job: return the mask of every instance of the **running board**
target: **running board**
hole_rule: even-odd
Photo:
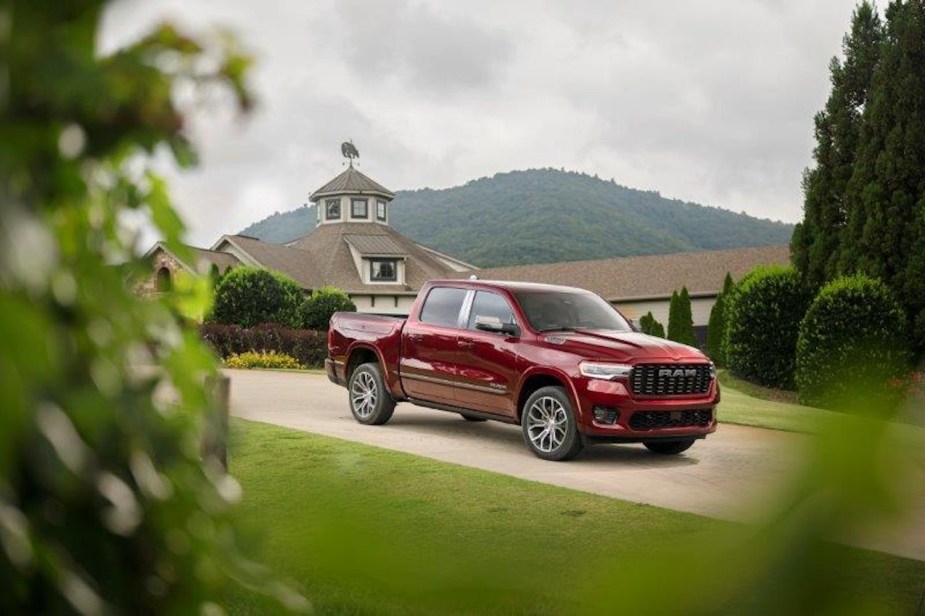
[[[519,423],[516,418],[458,407],[411,398],[405,400],[415,405],[443,411],[455,413],[476,418],[501,422],[511,424],[518,425]]]

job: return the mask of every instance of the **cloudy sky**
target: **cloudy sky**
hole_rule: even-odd
[[[174,198],[190,227],[190,242],[204,246],[276,211],[292,209],[307,201],[307,195],[343,169],[338,144],[351,137],[361,153],[361,169],[393,190],[426,187],[447,187],[499,172],[540,166],[580,170],[633,187],[658,190],[664,195],[794,223],[801,217],[800,178],[812,152],[812,117],[827,97],[829,59],[838,52],[855,4],[848,0],[659,0],[651,1],[583,0],[121,0],[105,16],[101,48],[113,50],[165,19],[195,34],[216,26],[231,28],[257,60],[251,81],[260,103],[250,118],[237,119],[222,109],[203,109],[189,128],[202,153],[202,168],[173,177]]]

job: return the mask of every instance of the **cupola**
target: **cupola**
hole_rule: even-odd
[[[358,158],[359,154],[351,142],[345,142],[342,146],[342,153],[350,161],[347,169],[310,195],[310,200],[316,204],[318,224],[355,223],[374,223],[388,225],[389,204],[395,194],[354,167],[354,158]]]

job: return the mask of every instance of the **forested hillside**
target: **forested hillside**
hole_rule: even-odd
[[[392,206],[389,222],[397,229],[422,244],[480,266],[536,263],[779,244],[788,244],[793,226],[710,207],[664,198],[657,192],[635,190],[585,174],[548,169],[507,172],[469,182],[462,186],[439,190],[426,189],[398,192]],[[280,244],[309,232],[315,226],[315,207],[307,207],[273,215],[245,229],[242,233]]]

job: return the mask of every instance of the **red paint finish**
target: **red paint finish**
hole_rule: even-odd
[[[718,384],[712,377],[703,393],[648,395],[634,393],[630,374],[603,379],[583,375],[579,366],[584,362],[622,365],[631,369],[651,363],[673,370],[709,365],[709,359],[695,348],[631,331],[622,316],[610,307],[617,324],[611,328],[556,328],[555,320],[563,318],[562,312],[542,310],[543,293],[578,293],[590,301],[603,301],[589,292],[565,287],[504,282],[447,280],[430,282],[422,288],[408,320],[352,313],[336,313],[330,322],[328,372],[330,380],[345,385],[353,367],[371,359],[378,362],[395,399],[438,406],[448,410],[475,411],[502,421],[519,422],[524,400],[539,386],[556,382],[565,388],[573,404],[580,432],[589,440],[630,441],[676,437],[702,437],[716,430],[715,411],[720,395]],[[518,330],[515,335],[474,329],[473,299],[477,291],[493,293],[495,310],[507,308]],[[431,289],[448,287],[467,291],[453,323],[428,323],[421,319],[421,309]],[[710,413],[707,425],[677,426],[685,410]],[[611,425],[594,420],[595,405],[618,410],[620,418]],[[642,429],[632,421],[637,412],[658,420]],[[538,326],[543,319],[554,321],[549,332]]]

